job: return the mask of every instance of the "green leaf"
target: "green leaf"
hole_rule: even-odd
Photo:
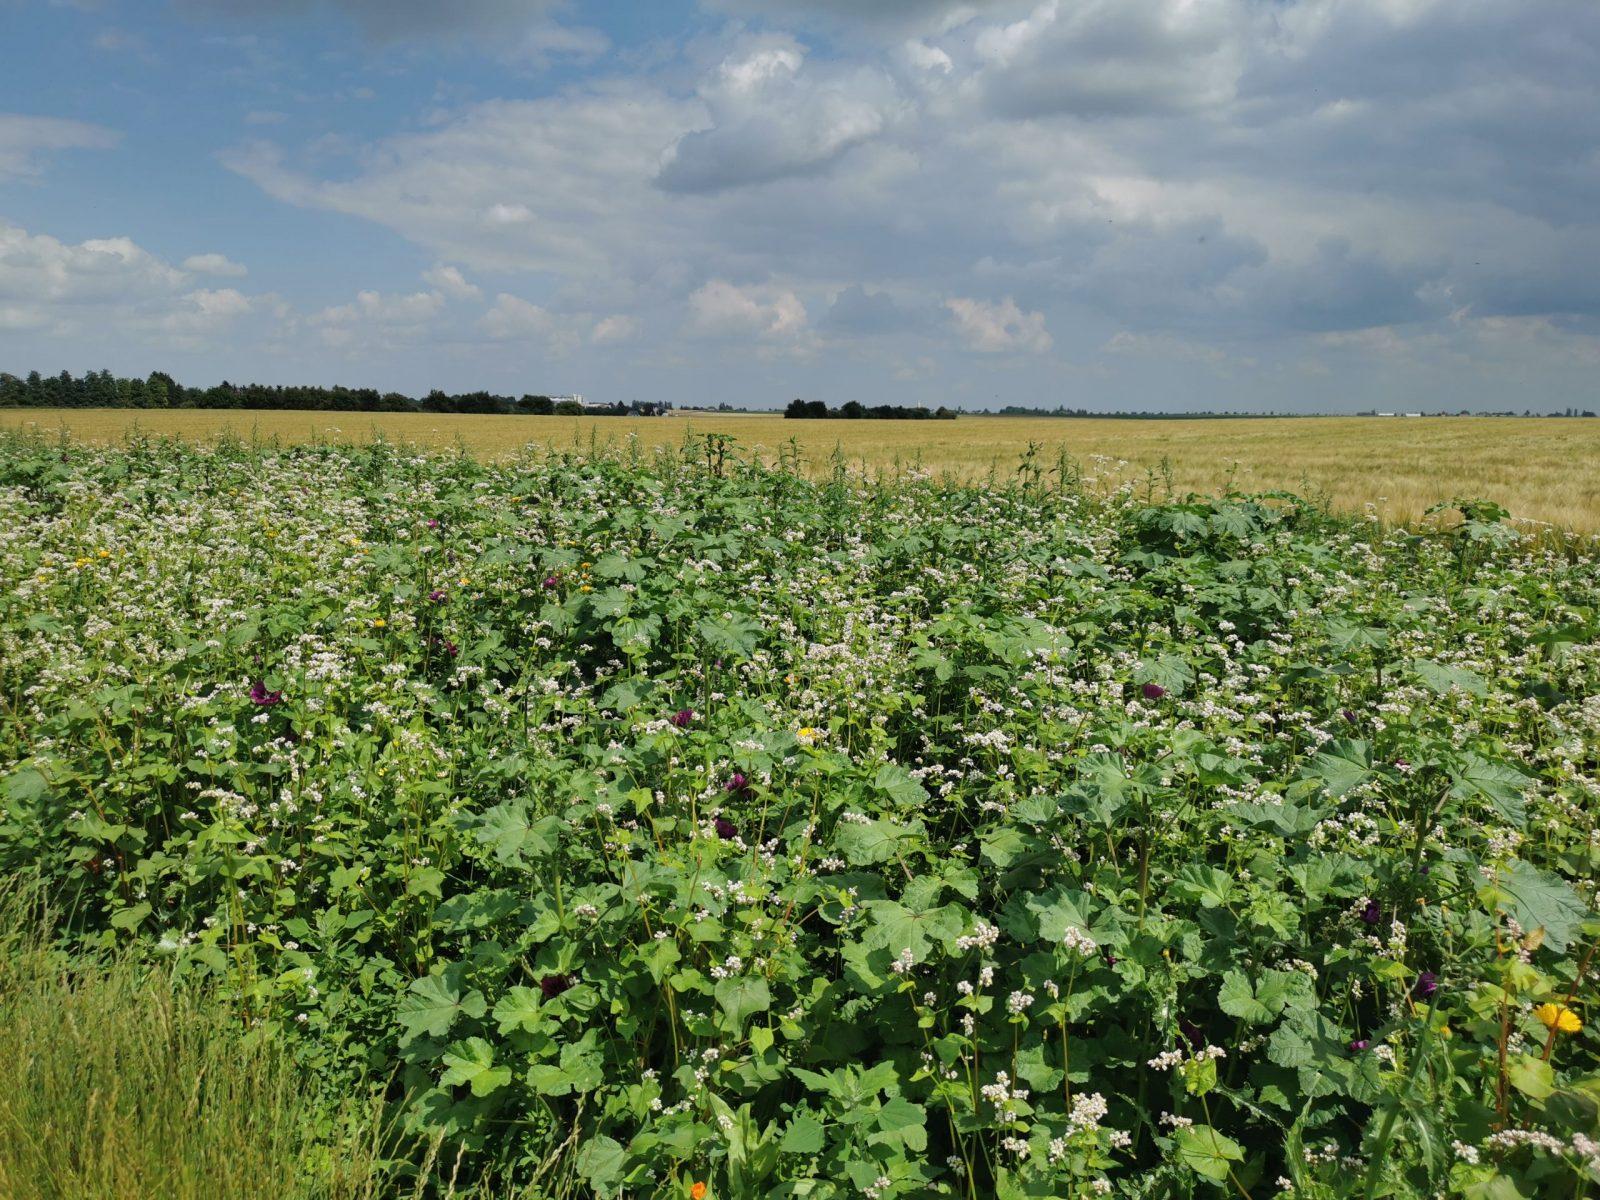
[[[439,1037],[447,1033],[459,1016],[480,1017],[486,1012],[486,1000],[475,988],[464,995],[457,986],[441,975],[429,975],[413,981],[397,1007],[397,1019],[406,1031],[406,1039],[410,1040],[420,1035]]]
[[[1338,739],[1328,744],[1327,748],[1313,757],[1307,768],[1309,773],[1322,781],[1328,794],[1333,797],[1342,797],[1372,777],[1373,771],[1370,746],[1364,741],[1359,739]]]
[[[771,1000],[769,988],[765,979],[759,977],[739,976],[719,980],[714,987],[714,997],[727,1019],[728,1026],[736,1032],[742,1029],[745,1020],[756,1013],[767,1011],[770,1007]]]
[[[1520,829],[1526,827],[1526,809],[1523,793],[1531,782],[1529,777],[1507,763],[1491,761],[1469,752],[1455,773],[1451,796],[1463,800],[1479,799],[1487,803],[1509,822]]]
[[[886,763],[876,773],[873,784],[876,789],[883,792],[899,805],[921,805],[927,801],[927,794],[921,783],[904,768],[896,764]]]
[[[909,833],[906,827],[881,819],[874,819],[863,823],[841,821],[834,831],[834,845],[852,866],[866,866],[886,862],[894,858],[898,841]]]
[[[1315,1006],[1315,992],[1308,977],[1299,972],[1267,970],[1260,973],[1253,983],[1249,977],[1238,971],[1227,971],[1217,999],[1223,1011],[1251,1024],[1266,1024],[1274,1020],[1289,1006],[1305,1009]]]
[[[1444,694],[1456,687],[1474,696],[1484,696],[1487,692],[1487,683],[1481,676],[1467,669],[1445,665],[1429,659],[1416,659],[1411,662],[1412,671],[1423,685],[1437,694]]]
[[[443,1052],[441,1060],[446,1069],[439,1082],[446,1085],[468,1084],[473,1095],[481,1098],[489,1095],[511,1081],[511,1070],[507,1067],[494,1065],[494,1051],[492,1046],[481,1037],[473,1037],[453,1044]]]
[[[14,773],[5,779],[5,791],[8,799],[22,803],[33,802],[43,797],[48,792],[48,786],[42,773],[32,768],[25,768]]]
[[[543,1020],[540,1010],[540,992],[527,986],[517,985],[510,988],[495,1005],[492,1014],[502,1035],[519,1030],[532,1032]]]
[[[877,1114],[877,1121],[880,1132],[871,1139],[875,1143],[901,1146],[914,1153],[920,1153],[927,1148],[926,1113],[923,1107],[900,1096],[894,1096],[887,1100]]]
[[[1243,1162],[1244,1154],[1239,1145],[1210,1126],[1204,1125],[1193,1125],[1178,1130],[1175,1137],[1180,1161],[1201,1176],[1219,1183],[1228,1179],[1232,1162]]]
[[[1519,860],[1500,876],[1497,890],[1511,916],[1529,933],[1542,926],[1545,931],[1545,945],[1558,954],[1567,951],[1573,936],[1588,915],[1589,910],[1570,885],[1554,874]]]
[[[799,1115],[788,1125],[780,1144],[780,1151],[787,1154],[815,1154],[821,1151],[825,1143],[824,1130],[822,1125],[810,1115]]]
[[[600,1135],[587,1138],[577,1156],[576,1162],[577,1170],[591,1184],[595,1191],[603,1195],[615,1192],[623,1180],[626,1164],[626,1152],[621,1144],[609,1136]]]
[[[538,858],[550,855],[557,849],[561,822],[555,816],[546,816],[530,822],[527,803],[514,801],[498,805],[484,812],[479,820],[475,835],[479,842],[492,847],[497,858],[508,865],[520,864],[527,854]]]
[[[1535,1100],[1542,1100],[1550,1096],[1554,1090],[1554,1070],[1550,1063],[1539,1059],[1528,1053],[1524,1053],[1517,1056],[1508,1063],[1507,1076],[1512,1085],[1524,1094]]]
[[[113,927],[126,930],[134,930],[153,910],[149,903],[142,902],[136,905],[118,911],[110,918],[110,923]]]

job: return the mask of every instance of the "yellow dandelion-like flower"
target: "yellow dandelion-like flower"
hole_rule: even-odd
[[[796,736],[798,740],[808,745],[814,745],[820,734],[818,730],[808,725],[797,730]]]
[[[1548,1028],[1564,1033],[1575,1033],[1582,1029],[1582,1021],[1575,1012],[1563,1005],[1552,1003],[1546,1003],[1536,1007],[1533,1011],[1535,1018]]]
[[[579,590],[583,593],[590,593],[594,591],[593,587],[587,584],[583,584]]]
[[[385,619],[381,618],[375,618],[372,623],[375,628],[383,628],[387,625]]]
[[[102,548],[97,552],[99,558],[104,559],[111,557],[111,554],[109,550]]]
[[[469,585],[469,580],[465,577],[460,577],[458,580],[458,585],[464,587]]]

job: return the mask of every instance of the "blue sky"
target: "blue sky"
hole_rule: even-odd
[[[1557,0],[880,0],[724,0],[582,3],[547,0],[172,0],[0,0],[0,370],[168,370],[184,381],[348,382],[404,390],[583,391],[591,396],[779,406],[794,397],[898,403],[1338,411],[1368,408],[1594,408],[1600,394],[1600,6]]]

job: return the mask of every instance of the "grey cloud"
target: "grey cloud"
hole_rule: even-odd
[[[0,113],[0,180],[12,177],[38,175],[42,169],[41,158],[46,154],[71,149],[104,149],[116,145],[121,135],[98,125],[75,120],[44,116]]]
[[[1174,0],[1046,0],[1025,17],[1007,24],[990,26],[973,43],[982,66],[980,84],[986,104],[1003,115],[1029,117],[1063,113],[1083,117],[1133,116],[1190,112],[1223,104],[1232,98],[1244,58],[1246,9],[1237,2],[1195,4]]]
[[[923,331],[932,327],[940,315],[937,307],[930,303],[903,303],[887,292],[867,289],[862,284],[853,284],[838,292],[820,325],[827,332],[850,336],[875,336]]]
[[[811,329],[832,341],[895,334],[894,353],[957,360],[946,301],[962,300],[968,346],[998,349],[1004,335],[1067,361],[1119,337],[1118,369],[1131,370],[1145,348],[1172,347],[1202,363],[1212,342],[1249,342],[1232,360],[1287,361],[1329,334],[1349,356],[1435,337],[1478,354],[1511,344],[1511,331],[1534,329],[1546,345],[1600,310],[1600,289],[1587,265],[1600,258],[1599,20],[1556,0],[1508,6],[1483,0],[1298,0],[1284,3],[1064,0],[1057,4],[987,5],[954,27],[951,5],[900,4],[899,19],[924,21],[926,49],[950,62],[924,87],[898,44],[861,37],[833,54],[782,35],[726,31],[710,41],[708,68],[689,53],[628,80],[592,80],[543,99],[483,102],[359,150],[345,178],[272,147],[241,147],[224,161],[283,201],[357,215],[394,229],[445,262],[548,277],[551,308],[639,313],[646,331],[679,330],[692,294],[698,328]],[[853,362],[888,353],[882,342],[852,349]],[[839,11],[820,2],[806,7],[818,19]]]
[[[699,92],[711,119],[710,127],[686,133],[667,150],[656,182],[665,190],[675,192],[709,192],[822,172],[854,148],[884,133],[900,104],[893,83],[882,71],[820,69],[806,62],[804,49],[790,41],[756,46],[726,58]]]
[[[326,11],[354,20],[367,35],[382,41],[424,35],[525,29],[534,26],[564,5],[560,0],[452,0],[449,4],[434,0],[280,0],[268,10],[279,20]],[[260,20],[264,7],[256,0],[180,0],[185,7],[199,13]]]

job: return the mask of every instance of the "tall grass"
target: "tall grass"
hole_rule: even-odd
[[[0,1195],[9,1200],[371,1200],[394,1193],[381,1157],[383,1121],[375,1102],[329,1114],[303,1088],[303,1079],[281,1043],[243,1030],[217,995],[176,984],[168,971],[123,958],[67,957],[51,946],[51,921],[34,897],[14,893],[0,902],[0,1055],[5,1083],[0,1088]]]

